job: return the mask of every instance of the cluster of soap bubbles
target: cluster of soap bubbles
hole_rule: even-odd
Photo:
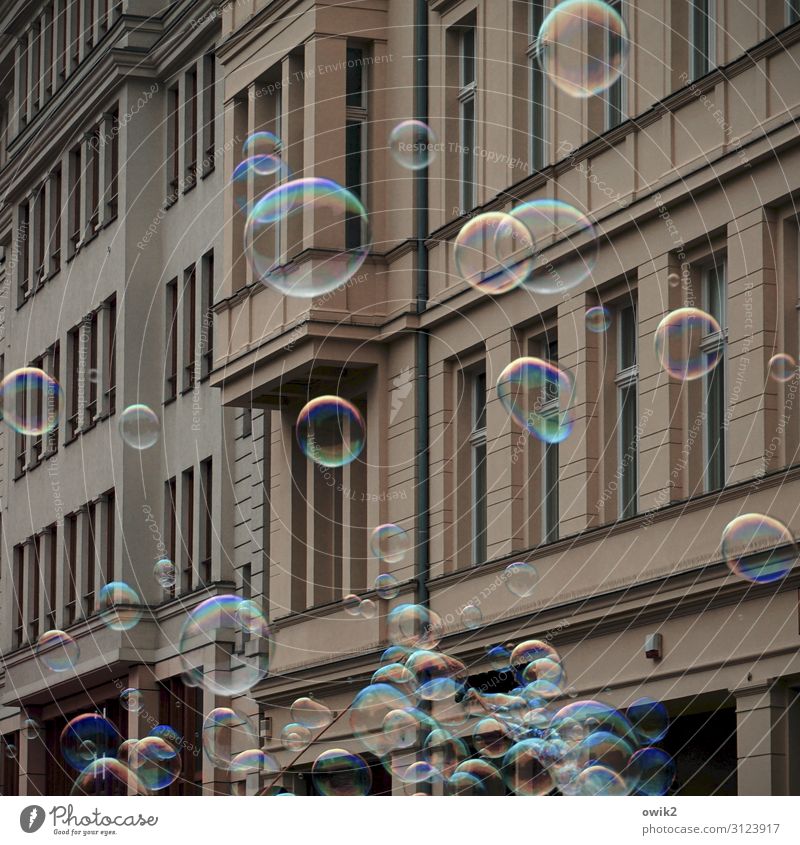
[[[568,686],[563,659],[547,641],[530,639],[513,646],[495,646],[486,657],[509,692],[493,692],[471,686],[466,664],[438,649],[445,630],[439,615],[422,605],[403,604],[393,609],[387,619],[389,645],[369,683],[358,691],[349,707],[335,719],[347,717],[352,740],[317,754],[312,767],[312,781],[318,794],[338,796],[368,795],[374,767],[380,765],[409,792],[425,794],[434,790],[459,796],[568,794],[572,795],[664,795],[675,777],[675,762],[657,744],[666,737],[669,720],[665,705],[648,697],[635,700],[624,712],[596,699],[578,700],[575,691]],[[335,717],[323,703],[311,698],[301,698],[291,706],[291,721],[281,730],[282,747],[299,755],[319,741]],[[270,777],[261,794],[269,794],[281,772],[272,761],[266,772]]]

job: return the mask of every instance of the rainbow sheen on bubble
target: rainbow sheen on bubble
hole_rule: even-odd
[[[328,179],[309,177],[289,181],[275,187],[257,200],[249,212],[244,233],[245,252],[255,278],[284,295],[303,298],[317,297],[330,293],[348,282],[361,268],[371,248],[371,234],[367,211],[357,196],[342,186]]]
[[[246,139],[242,147],[242,155],[243,159],[254,158],[261,156],[279,158],[281,145],[281,141],[279,137],[273,133],[268,131],[260,131],[252,134]],[[266,173],[273,172],[268,170]]]
[[[506,669],[511,665],[510,661],[511,653],[509,649],[501,645],[496,645],[487,650],[487,658],[492,669],[499,671]]]
[[[674,780],[676,772],[675,762],[664,750],[654,747],[646,747],[638,750],[631,757],[625,776],[637,794],[652,796],[666,795]]]
[[[361,454],[366,440],[366,428],[362,416],[352,403],[339,397],[331,395],[324,395],[312,400],[305,405],[298,416],[296,424],[296,438],[303,452],[309,459],[322,466],[336,468],[349,464]]]
[[[153,791],[159,791],[168,787],[178,779],[182,770],[181,756],[178,749],[161,737],[155,736],[147,736],[138,741],[130,750],[128,757],[130,769],[147,789]]]
[[[582,769],[575,779],[576,794],[586,796],[604,796],[615,797],[627,795],[630,791],[630,787],[621,774],[610,768],[600,765],[593,765]]]
[[[361,599],[356,595],[351,593],[345,596],[342,603],[345,611],[348,615],[356,617],[360,616],[360,605]]]
[[[428,733],[424,741],[421,751],[423,759],[435,769],[443,778],[448,779],[452,777],[457,767],[469,757],[469,750],[464,741],[443,728],[435,728]]]
[[[556,5],[542,22],[536,42],[536,53],[539,64],[552,83],[568,95],[578,98],[586,98],[605,92],[620,78],[626,65],[629,49],[629,40],[625,23],[618,11],[600,0],[567,0]]]
[[[234,202],[237,208],[246,213],[250,210],[257,200],[271,190],[275,188],[278,183],[289,181],[291,177],[291,170],[283,159],[276,153],[254,153],[239,162],[232,173],[231,183]]]
[[[768,365],[768,369],[769,377],[774,381],[781,383],[785,383],[791,380],[797,371],[797,363],[793,357],[786,353],[778,353],[770,358]]]
[[[168,590],[174,587],[176,583],[176,568],[174,563],[170,560],[166,558],[161,558],[154,566],[154,577],[156,581],[163,589]]]
[[[503,757],[501,766],[502,776],[507,786],[515,795],[532,796],[548,795],[554,786],[550,765],[551,758],[547,743],[539,738],[524,739],[510,746]]]
[[[308,727],[297,723],[288,723],[282,728],[280,737],[281,745],[287,750],[293,752],[297,752],[305,750],[312,742],[312,734]]]
[[[401,663],[393,663],[382,666],[373,673],[371,680],[371,684],[389,684],[397,687],[400,692],[409,697],[416,697],[415,689],[417,685],[415,676],[406,666]]]
[[[267,775],[276,775],[281,771],[281,767],[273,755],[258,749],[248,749],[237,754],[233,757],[228,768],[231,773],[239,775],[246,775],[256,773]]]
[[[430,650],[420,649],[408,657],[405,666],[414,675],[417,685],[416,694],[422,698],[431,701],[439,701],[452,697],[463,686],[468,674],[466,667],[462,662],[451,656]]]
[[[329,726],[334,717],[329,707],[322,702],[308,696],[304,696],[295,700],[291,706],[290,713],[292,721],[318,731]]]
[[[140,712],[143,706],[143,697],[141,691],[135,688],[127,688],[121,691],[119,698],[120,704],[123,709],[129,712]]]
[[[156,444],[160,436],[160,421],[156,413],[149,406],[142,404],[133,404],[123,410],[118,419],[118,428],[123,441],[130,447],[140,451],[150,448]]]
[[[139,594],[125,582],[115,581],[103,586],[98,594],[97,602],[101,620],[109,629],[117,631],[128,631],[135,627],[142,618],[144,610]]]
[[[398,124],[392,131],[389,137],[389,148],[393,158],[403,168],[412,171],[424,170],[435,160],[437,152],[437,139],[435,133],[426,123],[416,120],[405,120]]]
[[[516,596],[522,598],[531,596],[534,593],[539,580],[539,575],[536,567],[532,564],[525,562],[515,562],[508,565],[505,570],[503,576],[507,589]]]
[[[585,316],[586,327],[591,332],[597,334],[605,333],[610,328],[611,322],[611,316],[609,310],[602,306],[594,306],[587,309]]]
[[[488,758],[499,758],[504,756],[509,750],[513,744],[513,737],[504,721],[493,716],[488,716],[479,720],[473,731],[472,738],[473,745],[479,754]]]
[[[731,571],[740,578],[756,583],[769,583],[785,578],[797,560],[798,550],[792,533],[782,522],[765,514],[747,513],[739,516],[729,522],[723,530],[721,545],[722,555]]]
[[[716,367],[722,357],[722,334],[719,324],[714,317],[697,308],[691,307],[684,307],[667,314],[658,325],[654,337],[654,345],[656,356],[662,367],[671,377],[684,381],[690,381],[703,377]]]
[[[456,271],[460,277],[477,290],[494,295],[504,294],[518,287],[533,270],[535,265],[535,245],[530,231],[523,222],[506,213],[493,211],[480,214],[466,221],[454,242],[454,261]]]
[[[410,549],[411,543],[409,535],[401,526],[392,523],[388,523],[379,526],[374,529],[370,537],[370,551],[376,558],[389,564],[396,564],[402,562]]]
[[[70,720],[63,729],[60,736],[60,747],[64,759],[72,768],[81,771],[98,758],[115,757],[122,740],[116,729],[109,720],[96,713],[84,713]]]
[[[540,295],[563,294],[589,279],[597,263],[600,240],[593,222],[586,214],[576,207],[562,200],[540,199],[518,205],[509,212],[510,217],[524,225],[537,249],[536,253],[522,282],[529,291]],[[556,256],[551,258],[551,244],[556,250]]]
[[[367,598],[360,601],[358,610],[358,614],[361,618],[368,619],[373,619],[377,614],[377,605],[370,599]]]
[[[461,608],[459,615],[463,626],[469,630],[475,630],[479,628],[483,621],[483,615],[479,607],[474,604],[469,604]]]
[[[93,760],[84,767],[74,782],[70,794],[77,796],[137,795],[142,796],[151,795],[150,790],[130,768],[118,759],[105,757]]]
[[[323,752],[315,760],[312,767],[312,782],[319,795],[338,797],[361,796],[368,794],[372,783],[372,776],[368,765],[361,756],[340,748],[334,748]]]
[[[652,743],[661,741],[666,735],[669,727],[669,718],[667,710],[664,704],[649,697],[642,697],[637,699],[628,706],[625,713],[632,726],[639,741],[643,743]]]
[[[409,698],[392,685],[383,684],[371,684],[362,689],[355,697],[349,712],[349,721],[354,737],[368,750],[382,757],[391,750],[391,742],[384,733],[384,722],[389,713],[396,710],[404,710],[412,706]]]
[[[39,437],[53,431],[58,424],[59,418],[63,410],[62,390],[58,382],[37,367],[23,367],[7,374],[0,383],[0,410],[4,421],[16,433],[26,436]]]
[[[402,604],[392,609],[387,618],[387,637],[392,644],[417,649],[432,649],[437,647],[444,634],[444,625],[441,618],[436,611],[417,604]]]
[[[73,669],[80,657],[80,649],[78,643],[67,633],[57,629],[44,632],[37,641],[35,651],[37,658],[49,669],[54,672],[65,672]]]
[[[215,766],[223,769],[228,768],[237,748],[258,746],[258,734],[251,720],[246,716],[228,707],[213,708],[205,717],[202,726],[202,744],[205,755]]]
[[[181,630],[179,641],[179,651],[184,670],[195,677],[198,683],[211,693],[223,696],[244,694],[268,674],[272,635],[266,619],[260,612],[250,618],[248,650],[242,653],[233,648],[242,629],[237,612],[244,599],[235,595],[227,594],[209,598],[199,604],[188,613]],[[223,651],[224,655],[213,671],[200,672],[199,667],[203,665],[203,652],[206,647],[217,643],[231,646]]]
[[[534,357],[524,357],[515,360],[505,367],[497,381],[497,393],[502,405],[516,423],[535,437],[547,443],[560,443],[568,437],[572,430],[574,422],[574,399],[575,387],[573,377],[553,363]]]
[[[378,597],[385,600],[389,600],[396,597],[400,591],[399,581],[390,573],[381,573],[375,578],[374,587]]]

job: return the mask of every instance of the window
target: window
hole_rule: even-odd
[[[62,176],[61,167],[57,166],[53,171],[50,177],[50,218],[51,222],[50,241],[50,261],[49,272],[51,276],[60,270],[61,258],[62,216]]]
[[[15,592],[15,617],[13,633],[13,641],[14,647],[19,647],[23,641],[24,629],[23,625],[24,615],[24,607],[26,595],[25,590],[25,568],[24,564],[25,552],[23,545],[14,546],[13,555],[14,575],[12,588]]]
[[[531,171],[541,170],[547,163],[547,98],[548,82],[537,56],[537,37],[546,13],[546,0],[529,0],[529,42],[528,51],[530,87],[530,147],[529,154]]]
[[[165,318],[166,342],[165,401],[174,398],[177,394],[177,333],[178,329],[177,320],[177,279],[173,279],[166,285],[166,314]]]
[[[213,471],[212,458],[209,457],[200,464],[201,494],[201,517],[202,521],[200,573],[201,579],[204,584],[210,583],[212,579],[213,524],[212,516],[213,508]]]
[[[105,581],[107,584],[115,581],[115,536],[116,516],[115,495],[113,489],[105,494],[106,527],[105,570]]]
[[[95,127],[92,131],[88,141],[90,192],[89,200],[90,204],[87,216],[88,220],[88,233],[93,234],[99,229],[100,219],[100,128]]]
[[[183,306],[183,360],[184,364],[183,383],[183,390],[189,390],[194,386],[196,378],[196,356],[197,352],[196,345],[196,273],[195,266],[193,265],[184,271]]]
[[[726,479],[726,407],[725,384],[726,354],[726,276],[724,263],[715,263],[701,272],[701,287],[704,310],[718,321],[722,332],[702,338],[702,347],[709,352],[719,349],[719,361],[704,378],[705,404],[706,409],[704,455],[706,491],[718,490],[724,486]]]
[[[40,77],[40,26],[38,22],[34,22],[31,27],[30,43],[31,59],[31,65],[32,69],[30,82],[32,91],[32,105],[34,113],[38,110],[40,101],[39,99]]]
[[[86,371],[84,375],[88,377],[88,398],[85,417],[86,425],[90,426],[98,416],[98,381],[97,374],[98,352],[98,316],[96,310],[85,319],[85,331],[88,342],[88,361],[86,365]]]
[[[367,183],[366,168],[368,144],[367,137],[367,123],[368,119],[366,85],[366,70],[364,60],[364,50],[359,47],[347,47],[346,89],[346,103],[347,111],[345,145],[345,187],[366,205],[367,199],[365,192]],[[359,215],[350,215],[346,220],[345,242],[348,249],[355,248],[363,242],[362,221]]]
[[[67,12],[66,3],[62,3],[59,7],[58,23],[57,28],[57,70],[59,78],[62,80],[66,77],[67,53]]]
[[[80,422],[80,410],[82,386],[81,379],[80,354],[81,334],[80,325],[68,331],[67,340],[68,393],[67,422],[67,438],[70,440],[76,436],[79,430]]]
[[[84,595],[84,609],[87,616],[91,615],[94,611],[94,602],[95,598],[97,549],[96,542],[97,520],[97,507],[96,502],[91,502],[86,507],[85,516],[87,524],[86,530],[87,550],[85,561],[87,570],[86,577],[86,591]]]
[[[19,207],[18,224],[16,242],[19,269],[18,284],[19,298],[20,304],[28,294],[30,289],[30,266],[29,247],[30,225],[30,207],[28,202],[24,202]]]
[[[111,115],[110,126],[110,136],[106,139],[110,161],[108,168],[109,172],[109,180],[106,186],[106,216],[108,221],[115,219],[118,211],[118,189],[119,181],[118,177],[119,165],[119,123],[118,112],[115,108]]]
[[[486,561],[487,553],[487,482],[486,459],[487,444],[486,439],[486,374],[483,370],[473,374],[470,379],[471,391],[471,414],[472,428],[470,436],[472,479],[472,565],[480,565]]]
[[[46,201],[44,185],[41,185],[37,193],[34,204],[35,210],[35,218],[33,226],[34,260],[34,283],[32,293],[46,277],[46,250],[45,246],[46,240],[45,236],[46,224]]]
[[[49,454],[57,452],[59,443],[59,418],[61,410],[59,406],[61,401],[61,396],[58,394],[47,393],[48,401],[53,403],[53,407],[48,407],[48,420],[56,420],[47,436],[46,453]],[[50,356],[50,374],[52,378],[59,382],[61,381],[60,366],[60,342],[58,341],[51,347]]]
[[[476,91],[476,28],[470,25],[464,27],[459,34],[459,129],[460,161],[460,205],[463,214],[473,208],[476,201],[475,193]]]
[[[195,491],[194,476],[194,470],[190,468],[182,472],[182,553],[183,557],[182,578],[182,591],[186,593],[191,591],[193,587],[194,542],[194,495]]]
[[[57,591],[58,566],[57,559],[57,523],[52,523],[45,531],[47,546],[47,599],[46,603],[47,611],[45,625],[47,630],[56,629]]]
[[[558,540],[559,508],[559,443],[543,443],[542,447],[543,451],[542,493],[543,497],[542,518],[542,538],[545,543]],[[548,382],[546,388],[544,412],[559,413],[559,404],[558,385],[554,382]],[[558,362],[558,348],[557,341],[551,340],[546,344],[545,355],[547,360],[555,364]]]
[[[692,79],[698,79],[710,71],[714,64],[715,40],[715,25],[714,8],[715,0],[691,0],[689,25],[690,43],[690,74]]]
[[[27,459],[28,443],[27,436],[20,431],[15,434],[15,477],[21,476],[25,471],[27,467]],[[21,425],[21,429],[26,428],[28,416],[27,392],[27,385],[20,380],[21,389],[17,393],[15,398],[16,406],[16,413]]]
[[[212,309],[214,298],[214,254],[212,249],[203,256],[201,263],[201,304],[200,348],[202,352],[201,373],[203,377],[207,377],[213,368],[213,314]]]
[[[79,31],[80,0],[70,0],[70,40],[72,49],[71,56],[73,68],[78,65],[80,58],[80,40]]]
[[[43,18],[44,22],[42,51],[43,55],[44,77],[44,87],[45,99],[48,99],[52,93],[53,79],[53,51],[54,19],[53,15],[54,11],[54,4],[50,3],[46,10]]]
[[[81,236],[81,204],[82,182],[82,154],[80,144],[72,149],[69,155],[69,194],[68,199],[69,257],[72,257],[80,246]]]
[[[786,14],[787,24],[792,24],[800,21],[800,0],[786,0]]]
[[[43,391],[36,389],[34,385],[29,398],[29,408],[32,411],[32,415],[33,419],[40,420],[44,420],[44,395]],[[33,459],[34,463],[38,463],[42,456],[44,442],[43,435],[40,433],[31,438],[32,442]],[[39,357],[31,362],[31,366],[40,370],[44,370],[44,361],[43,357]],[[30,408],[31,404],[33,404],[34,408]],[[26,393],[28,386],[26,382]]]
[[[64,524],[64,551],[66,567],[66,590],[67,600],[65,608],[65,624],[70,625],[77,619],[77,606],[76,602],[77,590],[77,551],[78,519],[77,514],[72,514],[65,517]]]
[[[107,302],[107,316],[106,327],[107,337],[106,341],[107,357],[106,363],[107,367],[106,409],[109,414],[115,413],[116,384],[116,342],[117,338],[116,315],[116,296],[112,296]]]
[[[21,130],[27,125],[29,102],[30,98],[28,66],[29,37],[26,33],[21,38],[21,46],[18,66],[20,79],[19,86],[21,102],[21,107],[19,121],[19,126]]]
[[[605,105],[605,129],[608,130],[622,123],[625,118],[625,75],[623,72],[607,91]],[[621,34],[609,28],[605,34],[605,43],[603,58],[607,61],[619,52],[621,47]],[[609,4],[621,17],[624,13],[622,0],[610,0]]]
[[[203,57],[203,148],[204,152],[203,173],[209,173],[214,169],[215,159],[215,139],[216,129],[215,125],[216,115],[215,111],[216,99],[216,56],[212,53]]]
[[[197,173],[197,69],[194,67],[185,74],[184,111],[185,151],[185,189],[191,188],[195,184]]]
[[[168,559],[174,563],[176,563],[177,530],[176,493],[176,479],[173,477],[165,482],[165,500],[164,504],[165,522],[165,540]],[[174,584],[169,591],[170,595],[174,596],[175,592]]]
[[[617,372],[616,376],[617,398],[617,412],[619,423],[619,472],[620,476],[618,513],[620,518],[632,517],[637,511],[637,492],[638,488],[637,389],[638,379],[636,311],[632,304],[619,309],[617,327]]]
[[[86,48],[88,52],[94,44],[94,25],[95,21],[94,10],[94,4],[95,0],[84,0],[84,14],[83,18],[84,24],[84,33]]]
[[[168,202],[176,202],[179,186],[179,119],[179,89],[177,84],[167,89],[167,120],[166,124],[167,138],[167,188]]]
[[[44,538],[42,534],[38,534],[30,541],[31,553],[31,572],[30,572],[32,595],[29,623],[29,641],[35,643],[39,636],[39,612],[41,595],[42,567],[42,546]]]

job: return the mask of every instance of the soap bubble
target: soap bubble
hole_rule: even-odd
[[[321,702],[309,697],[300,697],[294,701],[290,710],[292,721],[313,729],[319,729],[326,728],[333,720],[333,715],[329,707]]]
[[[138,741],[131,749],[129,753],[129,768],[150,791],[158,791],[168,787],[177,780],[180,775],[182,767],[180,753],[174,746],[162,738],[154,736],[147,736]]]
[[[709,373],[720,361],[722,354],[721,341],[709,344],[709,337],[715,336],[721,339],[721,330],[718,322],[710,315],[695,307],[679,308],[665,316],[658,325],[654,337],[654,343],[656,355],[663,369],[672,377],[684,381],[695,380]]]
[[[60,746],[64,759],[72,768],[81,771],[96,759],[107,757],[115,757],[122,739],[113,725],[104,717],[96,713],[84,713],[70,720],[63,729],[60,736]]]
[[[252,134],[245,141],[242,148],[242,155],[243,159],[255,159],[259,157],[274,157],[279,159],[281,143],[280,139],[274,133],[267,131],[260,131]],[[263,173],[267,174],[275,171],[267,170]],[[261,168],[256,172],[262,172]]]
[[[366,428],[360,413],[353,404],[336,396],[325,395],[317,398],[307,403],[299,414],[296,425],[297,440],[304,454],[315,463],[331,468],[344,466],[355,460],[363,450],[366,436]]]
[[[123,441],[128,445],[137,450],[145,450],[155,445],[160,435],[160,420],[154,411],[145,404],[134,404],[124,409],[119,417],[118,426]]]
[[[121,692],[119,697],[122,708],[130,712],[140,712],[143,706],[143,698],[140,690],[133,688],[126,688]]]
[[[435,133],[427,124],[417,120],[405,120],[397,125],[392,131],[389,138],[389,147],[393,157],[398,164],[408,170],[414,171],[426,169],[435,159],[437,150],[437,141]]]
[[[101,620],[109,629],[117,631],[127,631],[136,626],[141,619],[144,611],[139,594],[125,582],[113,581],[103,586],[98,594],[98,608]]]
[[[549,794],[554,786],[550,767],[551,759],[546,742],[537,738],[531,738],[519,742],[508,748],[502,760],[502,776],[509,789],[516,795],[531,796],[541,796]]]
[[[768,365],[769,376],[775,381],[783,383],[790,381],[797,371],[797,364],[793,357],[785,353],[780,353],[775,355],[769,360]]]
[[[41,723],[35,719],[30,717],[24,720],[22,729],[24,737],[28,740],[36,740],[42,738],[43,729]]]
[[[384,733],[384,721],[388,713],[398,709],[403,710],[411,706],[411,701],[396,688],[388,684],[371,684],[360,691],[356,696],[350,708],[349,719],[353,734],[366,748],[379,756],[383,756],[391,750],[391,745]]]
[[[634,729],[636,735],[641,741],[649,743],[660,741],[666,736],[669,724],[669,719],[666,707],[660,702],[648,697],[642,697],[634,701],[626,710],[626,715]]]
[[[46,632],[40,636],[37,642],[35,651],[38,658],[46,667],[55,672],[63,672],[71,670],[80,658],[80,649],[78,643],[68,634],[63,631],[55,629]]]
[[[374,587],[379,598],[386,600],[394,598],[399,594],[400,590],[399,584],[395,576],[389,573],[380,573],[375,580]]]
[[[280,772],[281,768],[274,756],[259,749],[248,749],[237,754],[231,761],[229,768],[232,774],[245,775],[256,773],[274,776]]]
[[[359,616],[366,619],[371,619],[375,617],[377,613],[377,607],[374,601],[368,598],[360,601],[359,606]]]
[[[53,431],[57,425],[63,409],[62,391],[59,383],[39,368],[31,367],[23,367],[7,374],[0,383],[0,409],[4,421],[17,433],[27,436],[39,437]]]
[[[392,644],[411,648],[432,649],[436,647],[444,635],[444,626],[440,616],[434,611],[421,605],[409,604],[402,604],[392,609],[387,618],[387,637]]]
[[[478,606],[472,604],[468,604],[463,607],[460,612],[460,616],[463,626],[470,630],[475,630],[481,626],[483,619],[483,615]]]
[[[380,560],[390,564],[396,564],[402,562],[410,548],[410,539],[406,531],[400,526],[389,523],[378,526],[373,531],[370,538],[370,548],[373,555]]]
[[[504,574],[506,586],[511,593],[521,598],[528,597],[534,593],[539,580],[538,572],[534,565],[524,562],[515,562],[506,567]]]
[[[372,781],[370,770],[363,758],[344,749],[338,748],[325,751],[316,758],[312,767],[312,780],[315,788],[320,795],[341,797],[348,796],[363,796],[369,793]]]
[[[176,567],[172,561],[166,558],[163,558],[154,564],[154,576],[158,584],[165,589],[170,589],[175,586],[176,580]]]
[[[721,545],[723,557],[733,573],[744,579],[757,583],[767,583],[779,580],[785,577],[796,562],[798,551],[792,534],[786,526],[775,518],[763,514],[749,513],[737,517],[727,524],[723,532]]]
[[[78,796],[137,795],[143,796],[151,794],[147,787],[129,767],[116,758],[96,758],[86,765],[76,779],[69,794]]]
[[[625,774],[638,794],[653,796],[666,795],[674,780],[677,769],[673,760],[664,750],[653,747],[646,747],[635,752],[632,756]]]
[[[304,751],[312,743],[312,735],[310,730],[306,726],[295,723],[288,723],[281,729],[281,744],[285,749],[294,752]]]
[[[345,596],[343,600],[343,606],[346,613],[351,616],[360,616],[360,598],[356,595],[351,593]]]
[[[204,719],[202,729],[202,744],[205,755],[217,768],[228,769],[237,748],[257,746],[258,734],[251,720],[246,716],[235,711],[229,707],[219,707],[211,710]]]
[[[609,328],[611,324],[611,316],[609,310],[602,306],[594,306],[587,309],[585,316],[586,325],[587,329],[593,333],[598,334],[606,332]]]

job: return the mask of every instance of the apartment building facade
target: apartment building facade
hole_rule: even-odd
[[[211,309],[222,275],[223,89],[216,54],[221,22],[208,3],[137,0],[60,0],[5,3],[2,13],[2,134],[0,231],[3,311],[2,374],[34,365],[57,379],[63,389],[57,428],[37,438],[2,425],[2,572],[0,728],[3,738],[2,794],[68,794],[76,776],[58,750],[62,726],[78,713],[103,712],[122,737],[143,737],[157,724],[171,724],[181,735],[182,778],[170,789],[177,794],[196,794],[217,775],[199,749],[202,714],[215,705],[185,679],[173,645],[188,610],[233,581],[233,555],[249,555],[250,533],[250,494],[237,506],[233,488],[258,483],[252,438],[242,439],[242,413],[223,408],[209,380],[215,345]],[[144,615],[136,627],[120,631],[102,624],[100,595],[105,584],[123,581],[137,592]],[[148,449],[133,448],[120,437],[119,422],[123,410],[135,404],[147,404],[159,417],[158,443]],[[38,638],[52,628],[67,632],[80,650],[71,672],[51,672],[34,654]],[[164,588],[154,577],[154,564],[163,557],[175,561],[175,586]],[[120,705],[120,692],[128,687],[141,690],[143,707],[135,713]]]
[[[277,643],[268,679],[250,692],[261,713],[262,740],[287,769],[279,783],[295,793],[313,792],[307,772],[319,751],[349,744],[348,719],[340,719],[300,755],[284,750],[279,737],[297,695],[315,694],[340,715],[379,665],[389,609],[403,602],[426,601],[449,626],[441,647],[467,664],[476,686],[492,672],[486,651],[493,645],[546,636],[559,650],[577,694],[623,705],[644,694],[665,702],[673,719],[666,746],[677,762],[676,790],[684,794],[798,794],[798,766],[787,751],[798,732],[798,572],[767,586],[732,577],[719,552],[722,529],[739,512],[770,513],[796,531],[796,456],[800,435],[792,384],[770,380],[767,365],[777,351],[797,356],[796,88],[792,81],[800,51],[797,4],[651,0],[618,3],[632,42],[624,77],[598,96],[573,99],[544,79],[536,58],[536,32],[552,4],[535,0],[447,0],[285,3],[250,0],[223,4],[220,60],[225,84],[225,138],[266,130],[280,135],[281,155],[294,177],[330,178],[357,194],[369,211],[373,248],[357,275],[337,290],[313,299],[283,296],[255,277],[241,244],[246,224],[229,186],[225,201],[224,289],[215,304],[215,384],[226,406],[252,410],[262,427],[269,508],[264,511],[264,557],[246,574],[268,608]],[[529,200],[567,201],[590,217],[596,234],[574,243],[554,237],[537,244],[543,266],[568,274],[576,251],[596,250],[590,275],[566,293],[524,288],[493,297],[463,281],[454,260],[454,242],[465,224],[483,211],[507,212]],[[575,378],[573,432],[558,445],[545,445],[513,425],[493,386],[504,367],[524,354],[554,360]],[[305,401],[331,392],[356,404],[366,423],[366,451],[349,466],[327,471],[308,462],[296,443],[295,422]],[[720,364],[708,377],[683,383],[667,377],[654,352],[654,334],[662,318],[681,306],[701,308],[717,318]],[[367,549],[371,529],[390,521],[408,530],[414,551],[392,569],[402,586],[396,599],[379,600],[372,586],[380,565]],[[438,155],[423,171],[409,172],[390,154],[388,138],[394,126],[413,117],[429,123]],[[518,600],[502,584],[505,566],[518,559],[535,563],[541,579],[531,599]],[[314,273],[314,260],[330,243],[307,218],[291,258]],[[342,601],[351,592],[379,604],[374,618],[353,618]],[[607,308],[611,327],[600,335],[587,328],[585,312],[596,305]],[[480,607],[484,624],[476,631],[462,624],[459,610],[469,603]],[[405,786],[387,774],[372,790],[402,792]],[[229,175],[241,159],[234,146],[225,155]],[[248,791],[273,785],[271,777],[250,779]]]

